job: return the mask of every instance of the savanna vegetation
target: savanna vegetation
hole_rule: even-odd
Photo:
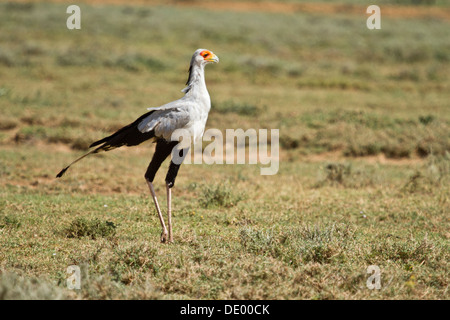
[[[77,299],[448,299],[450,136],[450,65],[449,10],[443,1],[411,1],[382,16],[382,30],[367,30],[365,8],[360,2],[348,0],[337,13],[318,10],[284,12],[266,7],[245,6],[230,2],[216,9],[193,2],[175,2],[169,5],[81,3],[82,30],[66,29],[66,3],[20,2],[0,3],[0,298]],[[173,194],[174,244],[164,245],[159,242],[160,225],[143,176],[154,149],[152,144],[92,156],[73,166],[63,179],[54,179],[59,170],[84,152],[90,143],[129,123],[151,108],[181,97],[190,57],[196,48],[208,48],[220,57],[220,64],[207,66],[206,78],[213,105],[206,128],[280,129],[280,170],[275,176],[260,176],[259,165],[182,165]],[[80,265],[82,276],[81,290],[66,289],[66,268],[71,265]],[[366,285],[369,265],[380,266],[382,289],[370,291]],[[164,208],[166,162],[155,179],[156,191]],[[330,2],[311,1],[309,8],[331,6]],[[275,1],[277,5],[295,1]]]

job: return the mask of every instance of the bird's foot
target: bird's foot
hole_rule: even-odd
[[[161,234],[161,243],[167,243],[168,241],[168,234],[166,230],[164,230]]]
[[[161,235],[161,243],[171,243],[175,242],[173,241],[173,237],[170,233],[169,235],[166,233],[162,232]]]

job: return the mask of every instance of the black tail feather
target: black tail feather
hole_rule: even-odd
[[[67,170],[70,166],[67,167],[63,169],[57,174],[56,178],[58,178],[62,177]]]
[[[98,147],[84,155],[74,161],[68,166],[59,172],[56,177],[58,178],[62,177],[71,165],[77,162],[85,157],[90,154],[94,153],[98,153],[100,151],[109,151],[116,148],[123,146],[134,146],[139,144],[147,140],[155,137],[153,130],[149,132],[145,132],[143,133],[138,130],[138,126],[140,122],[154,111],[153,110],[145,114],[140,117],[132,123],[118,130],[118,131],[111,135],[95,142],[90,145],[90,148],[97,146]]]
[[[113,136],[109,136],[107,137],[106,137],[91,144],[89,147],[90,148],[94,147],[101,144],[105,142],[110,138]]]
[[[130,133],[130,129],[134,129],[136,130],[131,130],[135,135],[139,136],[139,132],[140,133],[137,129],[137,127],[141,121],[155,111],[153,110],[146,113],[137,119],[132,123],[120,129],[111,135],[95,142],[90,145],[89,148],[91,148],[107,142],[112,142],[113,139],[119,137],[119,135],[123,135],[119,138],[125,138],[124,136],[128,136],[131,132]],[[133,144],[129,144],[125,143],[127,145],[131,145]],[[116,140],[120,140],[122,139],[118,139]]]
[[[75,160],[66,167],[59,172],[56,177],[57,178],[58,178],[62,177],[69,168],[72,165],[81,160],[90,154],[95,153],[97,153],[99,150],[99,148],[97,148],[87,153]]]

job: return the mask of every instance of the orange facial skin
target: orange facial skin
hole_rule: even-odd
[[[212,57],[212,53],[210,51],[206,50],[203,51],[199,54],[206,60],[207,60]]]

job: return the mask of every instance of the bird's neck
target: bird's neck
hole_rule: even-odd
[[[194,65],[190,68],[189,72],[189,76],[187,84],[187,87],[182,90],[187,95],[208,94],[208,92],[206,86],[204,72],[204,65]]]

